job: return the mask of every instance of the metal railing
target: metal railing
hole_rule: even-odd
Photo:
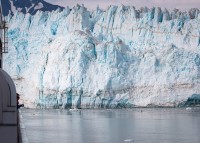
[[[2,32],[1,31],[0,44],[0,53],[8,53],[8,39],[7,35],[8,27],[7,23],[5,21],[1,21],[0,25],[0,29]]]

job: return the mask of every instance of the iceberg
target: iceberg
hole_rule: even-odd
[[[191,96],[200,94],[200,13],[199,9],[192,9],[187,12],[182,12],[176,9],[170,12],[166,9],[162,10],[160,7],[150,8],[144,7],[139,10],[132,6],[109,6],[105,11],[98,8],[94,11],[89,11],[82,5],[77,5],[72,8],[67,7],[61,11],[59,9],[51,12],[45,11],[38,11],[34,16],[29,13],[16,12],[13,16],[8,14],[7,18],[9,25],[8,35],[9,39],[9,53],[4,55],[4,68],[11,76],[16,84],[17,92],[22,95],[22,99],[26,107],[35,108],[112,108],[158,106],[176,106],[188,100]]]

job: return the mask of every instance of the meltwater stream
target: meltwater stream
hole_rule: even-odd
[[[127,142],[142,143],[200,143],[200,109],[196,108],[187,110],[184,108],[136,108],[132,109],[114,109],[100,110],[94,109],[74,111],[64,110],[44,110],[22,109],[21,112],[23,119],[28,140],[29,143],[123,143]]]

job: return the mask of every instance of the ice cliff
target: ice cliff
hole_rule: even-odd
[[[150,9],[145,7],[138,10],[131,6],[110,6],[104,11],[98,8],[94,11],[89,11],[83,6],[77,5],[71,9],[67,7],[62,11],[45,12],[39,11],[34,15],[17,12],[14,16],[8,15],[9,29],[8,33],[9,41],[9,53],[4,55],[4,69],[11,75],[15,82],[18,92],[22,95],[22,99],[26,107],[37,107],[41,108],[56,107],[82,107],[86,108],[99,107],[108,107],[112,108],[119,107],[150,106],[177,106],[185,102],[193,97],[199,98],[200,94],[200,11],[197,9],[192,9],[187,12],[181,12],[176,9],[171,12],[157,8]]]

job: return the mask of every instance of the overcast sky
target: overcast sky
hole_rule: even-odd
[[[121,5],[119,4],[129,5],[136,6],[134,7],[139,8],[143,6],[146,6],[150,8],[154,6],[157,6],[171,10],[175,8],[177,8],[184,11],[185,10],[187,10],[191,8],[199,8],[200,10],[200,0],[44,0],[50,3],[55,4],[66,7],[67,6],[72,7],[78,3],[79,4],[83,4],[90,10],[94,10],[98,4],[100,8],[106,9],[108,5]]]

